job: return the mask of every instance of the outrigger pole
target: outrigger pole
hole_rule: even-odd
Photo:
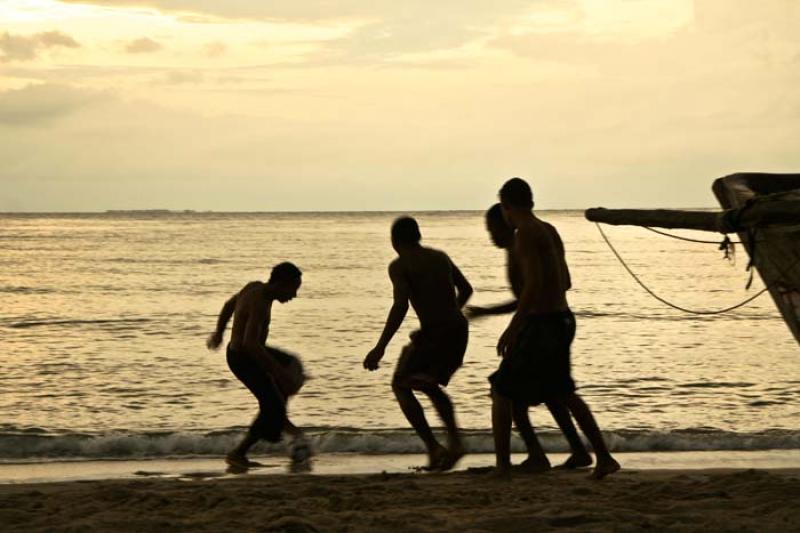
[[[597,208],[589,209],[584,213],[587,219],[594,222],[615,225],[628,225],[674,229],[687,229],[723,233],[737,233],[750,257],[751,263],[758,271],[783,317],[796,339],[800,344],[800,174],[737,173],[715,180],[712,189],[723,210],[715,212],[708,211],[611,209]]]

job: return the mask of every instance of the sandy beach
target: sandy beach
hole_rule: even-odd
[[[0,533],[417,532],[678,531],[800,533],[800,21],[800,0],[299,1],[295,0],[0,0],[0,528]]]
[[[210,531],[475,531],[510,532],[561,529],[592,531],[674,530],[679,531],[791,531],[800,529],[800,507],[797,503],[800,492],[800,470],[625,470],[602,482],[588,479],[587,472],[556,472],[535,476],[518,474],[510,481],[491,479],[482,467],[448,474],[306,475],[245,476],[232,479],[175,478],[171,479],[127,479],[0,486],[0,522],[7,531],[168,531],[175,530]]]

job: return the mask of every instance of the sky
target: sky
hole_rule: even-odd
[[[0,211],[92,211],[159,208],[226,211],[421,210],[483,209],[495,201],[497,191],[507,177],[522,176],[532,183],[538,209],[569,209],[593,207],[713,207],[712,179],[739,171],[800,172],[800,2],[792,0],[398,0],[0,0]]]

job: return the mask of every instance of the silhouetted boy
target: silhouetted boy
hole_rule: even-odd
[[[227,360],[230,370],[256,397],[259,404],[259,412],[241,443],[227,455],[226,460],[231,466],[243,468],[256,465],[246,458],[249,450],[260,438],[274,443],[280,441],[283,430],[296,438],[303,433],[287,419],[286,404],[288,397],[298,392],[305,380],[301,365],[295,357],[266,346],[273,302],[286,303],[295,297],[301,285],[301,272],[293,263],[284,262],[275,266],[267,283],[256,281],[248,283],[244,288],[226,302],[219,316],[216,330],[208,339],[208,349],[217,349],[222,341],[224,330],[232,315],[233,321],[231,338],[227,348]]]
[[[420,246],[421,235],[416,221],[409,217],[400,217],[393,223],[391,230],[392,245],[399,256],[389,266],[389,275],[393,285],[394,302],[389,314],[382,334],[376,345],[365,358],[363,365],[370,370],[376,370],[388,344],[400,326],[408,310],[409,300],[417,314],[421,327],[411,335],[411,343],[403,349],[395,369],[392,387],[403,413],[426,445],[429,458],[429,469],[450,470],[463,455],[464,451],[451,400],[443,389],[462,363],[468,340],[468,324],[461,311],[472,293],[472,288],[461,272],[444,252]],[[448,432],[448,448],[444,447],[436,440],[414,391],[420,391],[431,399]]]
[[[503,217],[501,204],[496,203],[486,213],[486,225],[492,241],[498,247],[506,251],[506,267],[508,280],[515,299],[506,303],[487,307],[467,306],[467,316],[476,317],[509,313],[516,311],[523,286],[523,282],[518,263],[514,253],[514,230],[508,225]],[[580,438],[567,408],[563,403],[550,399],[545,403],[568,442],[572,453],[561,467],[571,469],[590,466],[593,461]],[[531,425],[528,413],[528,403],[514,403],[512,413],[514,422],[527,447],[529,458],[521,464],[526,469],[536,472],[549,469],[550,464],[543,452]],[[564,255],[563,244],[554,228],[553,232],[560,255]],[[566,289],[572,287],[568,270],[566,276]]]
[[[577,394],[570,367],[570,348],[575,335],[575,319],[567,303],[566,292],[570,285],[570,278],[560,238],[554,227],[538,219],[533,212],[533,196],[529,185],[518,177],[505,182],[500,191],[502,211],[506,222],[516,230],[513,246],[513,254],[516,259],[522,281],[522,287],[516,311],[509,325],[500,338],[497,347],[498,354],[503,358],[497,371],[490,376],[493,402],[492,417],[497,469],[499,474],[506,475],[510,470],[510,455],[509,444],[513,405],[534,405],[548,401],[560,402],[567,406],[594,449],[597,461],[593,476],[601,478],[621,468],[610,454],[589,407]],[[539,450],[533,455],[546,458],[533,434]]]

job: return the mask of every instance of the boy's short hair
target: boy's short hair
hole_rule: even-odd
[[[391,232],[392,241],[398,244],[407,244],[409,245],[418,244],[421,239],[421,235],[418,224],[414,218],[406,216],[396,219],[392,225]]]
[[[495,203],[486,211],[485,216],[487,223],[493,224],[497,226],[503,226],[508,227],[502,212],[502,207],[500,203]]]
[[[277,282],[293,280],[301,277],[302,273],[297,266],[290,262],[282,262],[273,267],[270,275],[269,282]]]
[[[515,177],[508,180],[502,187],[499,194],[501,201],[513,207],[524,209],[532,209],[534,204],[533,199],[533,194],[530,187],[527,182],[517,177]]]

